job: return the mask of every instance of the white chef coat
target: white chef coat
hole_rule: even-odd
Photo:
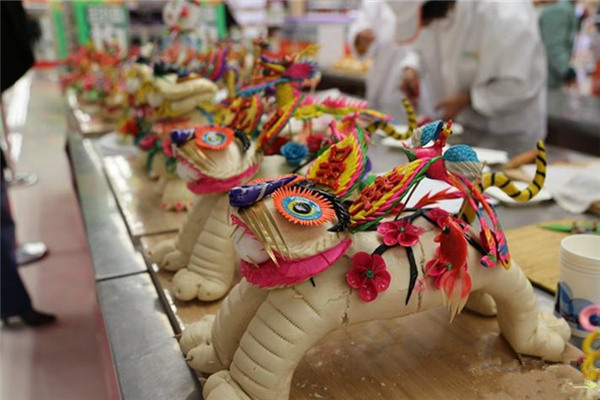
[[[354,47],[356,35],[364,29],[372,29],[376,37],[364,57],[373,57],[373,63],[366,77],[366,95],[369,107],[385,113],[401,121],[406,121],[406,116],[401,101],[406,96],[399,90],[400,78],[400,62],[407,53],[407,47],[398,45],[395,40],[396,18],[393,12],[386,2],[382,0],[376,1],[363,0],[361,7],[357,12],[356,18],[350,27],[348,40],[355,55],[360,58]]]
[[[401,63],[401,68],[412,67],[419,71],[423,85],[430,93],[431,102],[425,112],[432,111],[434,105],[447,97],[470,92],[471,105],[460,112],[457,119],[473,137],[466,141],[476,145],[479,137],[488,144],[490,137],[496,138],[497,146],[515,153],[534,148],[535,141],[546,137],[546,60],[533,5],[529,1],[513,2],[493,2],[466,0],[458,0],[455,7],[446,18],[432,22],[429,26],[422,28],[419,37]]]

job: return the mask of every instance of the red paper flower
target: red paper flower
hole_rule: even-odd
[[[329,140],[325,135],[321,134],[313,134],[308,136],[307,141],[307,146],[309,150],[311,153],[315,153],[319,151],[325,144],[329,143]]]
[[[184,19],[185,18],[188,16],[190,11],[188,7],[187,6],[183,6],[180,12],[180,18]]]
[[[425,267],[426,275],[434,279],[434,284],[435,288],[439,289],[440,287],[441,279],[444,274],[449,272],[453,268],[452,264],[443,259],[441,254],[440,247],[438,247],[435,254],[434,258],[428,261]]]
[[[411,247],[417,243],[421,234],[426,231],[421,227],[413,225],[407,220],[402,220],[400,221],[393,221],[381,223],[377,229],[377,232],[382,235],[384,244],[388,246],[393,246],[397,244],[404,247]]]
[[[120,133],[127,134],[135,136],[139,133],[140,127],[136,121],[134,119],[130,118],[125,121],[120,125],[118,129]]]
[[[440,227],[443,226],[447,218],[450,214],[446,211],[440,208],[433,208],[435,209],[428,210],[426,213],[427,217],[435,222],[439,228]]]
[[[145,137],[139,142],[139,146],[142,150],[147,151],[149,150],[154,146],[158,139],[157,137],[149,135]]]
[[[161,143],[164,154],[170,157],[174,157],[174,155],[172,149],[172,141],[170,137],[167,137],[163,139]]]
[[[269,155],[279,155],[281,150],[281,147],[287,143],[291,139],[284,137],[276,137],[268,148],[264,150],[264,155],[268,156]]]
[[[391,276],[387,270],[385,261],[381,255],[375,254],[372,256],[365,252],[358,252],[352,258],[352,262],[353,268],[346,273],[346,280],[349,286],[355,289],[359,290],[359,295],[363,301],[368,302],[375,300],[380,292],[384,291],[390,286]]]
[[[438,227],[442,228],[446,222],[446,219],[452,215],[448,212],[440,208],[434,208],[426,212],[427,217],[432,220],[436,223]],[[459,224],[461,228],[466,231],[468,229],[468,225],[465,221],[452,217],[455,222]]]

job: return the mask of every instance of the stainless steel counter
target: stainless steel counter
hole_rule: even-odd
[[[118,206],[102,170],[101,161],[94,151],[91,140],[83,139],[79,134],[69,134],[68,143],[73,172],[74,182],[79,197],[94,267],[95,279],[102,280],[142,272],[147,270],[143,257],[135,250]]]
[[[123,399],[152,399],[189,400],[202,398],[200,385],[192,371],[188,368],[180,349],[162,303],[159,299],[156,289],[148,273],[140,273],[132,275],[98,282],[97,287],[104,320],[106,324]]]
[[[88,239],[95,275],[100,306],[107,331],[113,360],[119,383],[122,398],[126,400],[159,399],[186,400],[202,398],[198,381],[185,362],[164,309],[141,254],[134,246],[116,202],[103,173],[100,160],[93,150],[92,142],[72,132],[68,137],[68,150],[72,166],[74,183],[79,199]]]
[[[123,399],[163,399],[182,400],[202,398],[198,380],[187,366],[174,337],[174,331],[167,317],[156,288],[153,284],[142,256],[132,241],[112,193],[104,176],[99,157],[95,154],[91,141],[73,133],[69,135],[68,148],[73,168],[74,183],[79,196],[96,278],[98,294]],[[532,223],[560,218],[572,217],[553,203],[523,208],[497,208],[504,228],[512,228]],[[399,151],[379,145],[369,149],[374,172],[381,172],[404,161],[404,155]],[[549,159],[586,159],[577,153],[549,148]],[[538,296],[543,309],[552,309],[552,297],[538,290]]]

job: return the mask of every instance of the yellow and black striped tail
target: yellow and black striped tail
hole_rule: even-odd
[[[407,99],[403,99],[402,102],[404,107],[407,114],[408,122],[408,127],[406,133],[401,133],[396,130],[392,125],[386,122],[382,121],[378,121],[373,123],[366,127],[366,131],[371,135],[375,133],[378,130],[382,130],[386,135],[391,137],[397,140],[405,140],[411,138],[417,128],[417,117],[410,103]]]
[[[408,125],[408,129],[407,133],[410,137],[418,127],[417,122],[417,116],[409,100],[405,98],[402,101],[405,111],[407,115]]]
[[[511,179],[502,173],[488,173],[484,175],[480,184],[479,185],[479,189],[483,192],[486,188],[494,186],[500,189],[516,201],[524,202],[528,201],[537,195],[543,186],[545,181],[547,163],[544,141],[539,141],[537,144],[536,171],[534,178],[527,188],[520,190],[514,184]]]
[[[229,69],[229,70],[225,72],[224,79],[228,95],[228,98],[231,98],[235,97],[235,91],[236,77],[235,72],[233,69]]]

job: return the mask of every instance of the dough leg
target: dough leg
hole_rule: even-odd
[[[208,195],[206,196],[197,196],[194,205],[189,211],[181,227],[175,240],[170,240],[159,243],[154,248],[149,250],[149,258],[151,262],[156,263],[159,267],[169,271],[176,271],[188,265],[194,246],[210,214],[210,212],[217,202],[222,199],[223,195]]]
[[[228,368],[239,345],[242,336],[251,320],[269,292],[256,288],[244,280],[234,287],[223,302],[216,316],[212,315],[207,315],[197,322],[191,325],[184,331],[180,340],[180,345],[191,367],[200,372],[211,373]]]
[[[173,278],[173,287],[175,296],[182,300],[187,301],[197,298],[204,301],[212,301],[223,297],[231,287],[239,260],[233,248],[231,234],[233,229],[228,222],[228,201],[227,196],[221,196],[220,200],[214,205],[195,244],[187,267],[178,271]]]
[[[221,398],[274,400],[279,399],[288,399],[292,377],[298,364],[309,349],[329,332],[342,326],[346,308],[346,299],[343,295],[333,300],[327,296],[318,295],[334,288],[319,280],[318,288],[304,284],[297,287],[272,291],[258,310],[241,339],[240,345],[234,356],[229,375],[223,371],[208,380],[204,390],[205,397],[209,400]],[[231,397],[218,397],[226,394]]]
[[[551,361],[559,361],[565,348],[565,344],[570,336],[570,329],[566,322],[547,313],[543,313],[538,310],[536,297],[530,283],[517,265],[513,265],[511,269],[507,270],[498,269],[497,274],[483,290],[493,296],[498,308],[498,320],[501,332],[517,352],[541,357]]]
[[[148,250],[148,257],[151,263],[157,264],[157,265],[161,266],[162,262],[166,255],[176,250],[175,243],[176,239],[171,239],[169,240],[165,240],[158,243],[152,248]]]
[[[492,296],[484,292],[480,291],[476,291],[471,293],[465,307],[469,310],[484,316],[493,316],[497,315],[497,309],[496,304]]]

